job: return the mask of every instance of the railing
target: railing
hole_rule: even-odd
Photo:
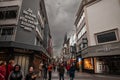
[[[13,35],[1,35],[0,37],[0,41],[12,41],[13,39]]]

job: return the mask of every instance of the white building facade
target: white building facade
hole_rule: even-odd
[[[77,45],[77,52],[78,52],[77,56],[82,56],[82,62],[83,60],[82,67],[83,71],[86,71],[96,73],[113,73],[120,74],[120,68],[119,70],[120,64],[120,38],[119,40],[120,34],[120,1],[118,0],[82,0],[78,11],[77,16],[75,23],[76,27]]]

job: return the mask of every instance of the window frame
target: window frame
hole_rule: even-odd
[[[5,13],[3,19],[0,19],[0,20],[4,20],[17,19],[18,18],[19,8],[19,6],[14,6],[6,7],[8,6],[4,7],[0,7],[0,12],[4,12]],[[14,18],[6,18],[6,12],[8,11],[16,11],[16,17]]]
[[[13,27],[2,27],[0,28],[1,32],[0,30],[0,36],[7,36],[14,35],[14,32],[15,28]],[[4,35],[3,33],[3,29],[12,29],[12,32],[6,32]],[[12,34],[7,34],[10,33]]]
[[[116,29],[113,29],[105,31],[99,32],[94,34],[95,38],[96,45],[97,44],[103,44],[107,43],[118,42],[119,40],[118,28],[114,28]],[[105,33],[110,33],[111,32],[115,32],[116,40],[112,41],[105,42],[99,43],[98,40],[97,36],[100,35],[107,34]]]

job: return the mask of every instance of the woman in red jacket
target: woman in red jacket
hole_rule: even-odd
[[[6,62],[4,61],[3,60],[0,64],[0,80],[5,80],[6,74]]]

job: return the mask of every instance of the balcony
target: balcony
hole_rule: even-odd
[[[0,41],[13,41],[13,37],[15,36],[11,35],[3,35],[5,36],[0,36]]]
[[[7,6],[5,7],[10,6],[20,6],[22,2],[22,0],[0,0],[0,7],[4,7]]]

